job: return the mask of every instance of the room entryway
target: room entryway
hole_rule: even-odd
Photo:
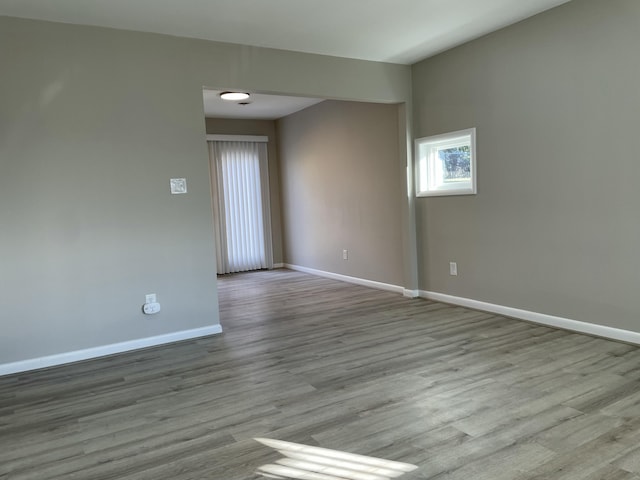
[[[222,136],[208,135],[208,141],[211,173],[217,266],[217,274],[223,274],[273,268],[273,259],[271,243],[271,230],[266,137],[239,137],[243,140],[233,140],[234,136]]]

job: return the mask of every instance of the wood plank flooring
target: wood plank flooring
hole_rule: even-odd
[[[252,439],[261,436],[410,463],[420,467],[402,479],[526,480],[531,479],[640,480],[640,348],[629,345],[530,324],[498,316],[375,290],[285,270],[227,276],[218,282],[224,334],[35,372],[0,377],[0,480],[62,479],[120,480],[254,479],[256,468],[280,456]]]

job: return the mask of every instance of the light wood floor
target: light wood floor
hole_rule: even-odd
[[[223,335],[35,372],[0,378],[0,479],[25,480],[57,479],[218,480],[253,479],[255,468],[279,457],[276,453],[252,440],[256,437],[273,438],[411,463],[420,467],[402,479],[499,480],[552,479],[627,480],[640,478],[640,350],[633,346],[543,327],[479,312],[389,293],[283,270],[230,276],[219,281]]]

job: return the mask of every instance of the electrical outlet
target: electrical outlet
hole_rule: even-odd
[[[145,303],[142,308],[143,313],[146,315],[152,315],[160,312],[161,310],[161,306],[158,302],[155,302],[151,303]]]
[[[450,275],[455,276],[459,275],[458,274],[457,267],[457,263],[455,262],[451,262],[449,263],[450,269]]]
[[[342,255],[343,260],[348,260],[348,250],[344,249]]]
[[[150,293],[152,294],[146,294],[145,297],[145,303],[149,304],[152,303],[156,303],[157,301],[156,294],[154,293]]]

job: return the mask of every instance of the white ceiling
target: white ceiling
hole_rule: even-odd
[[[566,2],[570,0],[0,0],[0,15],[48,20],[67,23],[93,25],[234,43],[394,63],[409,64]]]
[[[204,90],[203,93],[205,117],[230,118],[245,118],[274,120],[296,112],[322,101],[322,99],[251,93],[250,99],[242,101],[249,104],[244,105],[239,102],[222,100],[219,95],[222,91],[218,90]]]

